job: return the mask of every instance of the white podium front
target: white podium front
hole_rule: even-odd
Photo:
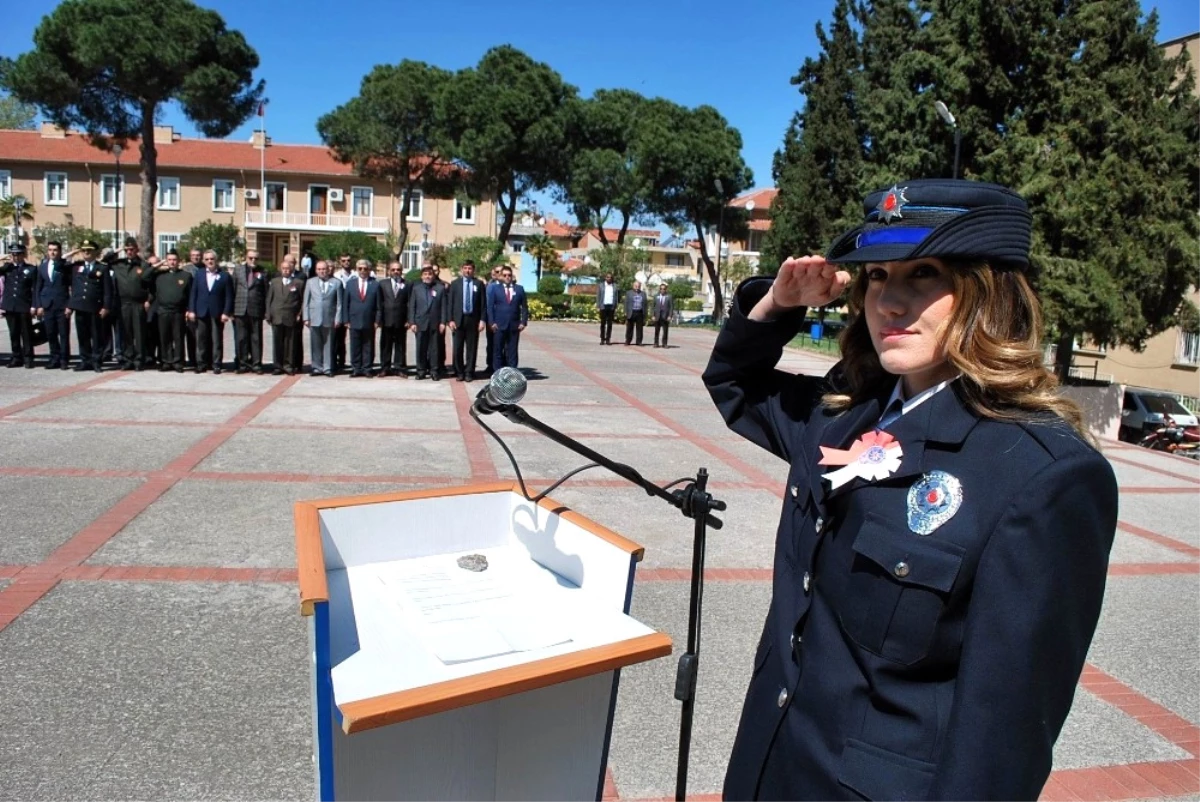
[[[312,696],[318,799],[488,800],[493,799],[597,799],[601,798],[620,667],[669,655],[671,640],[628,617],[635,569],[643,548],[548,499],[531,504],[509,483],[299,502],[295,507],[298,572],[302,614],[307,616],[313,660]]]

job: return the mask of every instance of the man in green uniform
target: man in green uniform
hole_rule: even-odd
[[[160,372],[171,370],[182,374],[183,368],[185,319],[193,278],[190,274],[182,270],[177,252],[172,249],[167,254],[164,265],[154,272],[153,296],[157,309],[156,314],[162,361]]]
[[[142,371],[148,360],[147,341],[147,317],[152,279],[151,268],[140,258],[137,240],[129,236],[124,243],[124,256],[111,262],[111,268],[120,307],[120,321],[122,340],[122,352],[117,355],[121,369]]]

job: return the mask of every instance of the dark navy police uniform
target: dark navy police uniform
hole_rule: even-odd
[[[1069,710],[1099,614],[1116,520],[1117,485],[1107,461],[1060,418],[1047,414],[1017,423],[980,417],[964,403],[955,380],[885,428],[904,451],[898,469],[882,480],[854,479],[834,491],[821,475],[836,469],[818,465],[822,446],[844,449],[878,424],[894,385],[838,414],[823,406],[821,397],[840,381],[838,368],[827,377],[798,376],[774,369],[786,344],[802,327],[803,308],[769,322],[752,322],[746,315],[770,288],[772,278],[751,278],[736,292],[731,317],[717,340],[704,380],[729,428],[792,465],[775,544],[772,599],[757,651],[724,787],[726,799],[1036,799],[1051,769],[1052,748]],[[952,477],[962,492],[955,513],[925,535],[909,516],[915,493],[926,493],[930,476]]]

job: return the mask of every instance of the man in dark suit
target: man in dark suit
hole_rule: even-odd
[[[91,369],[97,372],[102,372],[103,356],[109,325],[107,320],[115,305],[115,293],[107,266],[95,259],[99,246],[94,241],[86,240],[78,248],[84,260],[72,265],[72,284],[65,317],[69,319],[74,313],[76,330],[80,352],[80,364],[75,367],[76,372]]]
[[[446,369],[446,358],[447,352],[445,330],[444,328],[437,336],[438,350],[438,355],[435,369],[439,376],[443,376],[448,375]],[[439,288],[442,295],[448,299],[449,291],[449,285],[441,277],[441,267],[436,264],[432,264],[433,272],[434,282]]]
[[[452,282],[449,294],[449,327],[452,332],[453,352],[453,367],[458,381],[474,381],[479,335],[485,329],[486,299],[486,288],[483,282],[474,277],[475,264],[469,260],[462,265],[460,278]]]
[[[431,375],[434,382],[440,379],[437,362],[439,335],[444,332],[446,311],[445,296],[440,284],[435,281],[433,266],[427,263],[421,269],[421,282],[411,288],[408,313],[409,326],[416,336],[416,357],[417,379],[423,379]]]
[[[233,310],[234,293],[231,276],[219,267],[215,251],[207,250],[201,258],[206,271],[193,280],[188,310],[188,319],[196,323],[198,359],[196,373],[203,373],[211,367],[213,373],[219,375],[222,371],[224,325],[230,320]]]
[[[382,320],[378,283],[371,275],[371,263],[366,259],[359,259],[356,264],[356,276],[347,283],[343,299],[343,319],[348,323],[349,331],[351,372],[350,377],[373,377],[375,334]]]
[[[491,373],[494,357],[494,342],[490,332],[490,326],[485,326],[486,353],[485,358],[486,360],[485,373]],[[501,284],[500,275],[500,266],[493,266],[490,271],[490,276],[485,289],[485,315],[487,306],[486,308],[487,293],[489,293],[492,286],[496,286]]]
[[[263,373],[262,360],[262,342],[263,324],[266,313],[267,277],[258,265],[258,253],[250,249],[245,256],[246,263],[236,267],[232,272],[234,291],[234,303],[233,310],[236,374],[251,371],[259,374]]]
[[[281,263],[279,276],[272,280],[268,288],[266,302],[266,322],[272,326],[274,345],[274,375],[295,375],[300,366],[295,358],[295,341],[300,331],[304,293],[304,281],[293,274],[296,266],[296,257],[288,253]]]
[[[385,376],[396,375],[407,377],[406,355],[408,312],[408,305],[411,288],[404,279],[402,267],[400,261],[392,261],[388,268],[388,278],[379,282],[381,315],[380,352],[381,373]]]
[[[195,368],[198,364],[196,342],[196,323],[189,319],[185,319],[184,334],[186,362],[187,367]],[[191,276],[193,284],[204,276],[205,270],[202,260],[202,251],[197,248],[190,248],[188,261],[182,266],[182,270]]]
[[[501,284],[489,287],[486,316],[494,343],[494,361],[492,366],[493,372],[503,367],[517,367],[519,355],[519,336],[528,323],[528,306],[523,287],[514,286],[512,268],[504,265],[501,269]]]
[[[670,322],[673,315],[673,298],[666,283],[662,283],[659,288],[659,292],[652,302],[652,310],[655,342],[654,347],[660,347],[660,330],[661,332],[661,347],[667,348]]]
[[[65,313],[69,299],[72,273],[71,268],[63,258],[61,244],[55,240],[47,244],[47,256],[38,267],[35,284],[34,295],[37,316],[44,321],[50,353],[48,368],[67,369],[70,358],[70,330]]]
[[[7,248],[11,261],[5,265],[0,265],[0,275],[5,279],[0,304],[8,327],[11,346],[11,356],[7,368],[24,367],[30,369],[34,368],[33,331],[34,295],[37,269],[25,261],[26,246],[15,242]]]

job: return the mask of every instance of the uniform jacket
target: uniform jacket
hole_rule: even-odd
[[[398,289],[393,288],[392,279],[388,277],[379,280],[382,326],[386,328],[394,328],[406,326],[408,321],[408,305],[412,285],[402,279],[397,280]]]
[[[440,283],[436,281],[428,285],[423,282],[414,283],[411,287],[409,299],[408,320],[410,325],[416,325],[419,331],[436,331],[438,325],[446,322],[446,295]]]
[[[35,285],[35,306],[49,311],[65,309],[70,296],[72,266],[65,260],[60,257],[56,260],[54,276],[52,282],[48,271],[49,260],[43,260],[38,267]]]
[[[258,268],[250,268],[246,265],[237,265],[231,272],[235,294],[234,298],[233,315],[264,318],[266,313],[266,299],[269,282],[265,272]]]
[[[187,310],[191,295],[191,289],[194,282],[193,276],[182,269],[172,271],[168,268],[155,271],[153,288],[154,292],[154,302],[158,311],[179,313]]]
[[[753,323],[743,316],[769,287],[770,279],[750,279],[738,292],[732,317],[719,336],[703,379],[729,427],[792,465],[775,545],[772,599],[757,652],[725,783],[726,799],[1036,799],[1050,771],[1053,745],[1066,718],[1100,611],[1116,519],[1116,484],[1109,464],[1060,419],[1048,416],[1027,422],[1003,422],[979,417],[962,401],[955,381],[886,428],[904,450],[899,470],[870,484],[858,478],[831,493],[819,446],[845,448],[878,422],[892,388],[837,415],[820,402],[833,381],[775,371],[784,346],[803,324],[803,310],[770,323]],[[956,514],[928,535],[915,534],[908,521],[910,489],[935,469],[960,482],[963,496]]]
[[[143,303],[149,299],[153,278],[153,269],[139,257],[114,259],[110,265],[110,270],[119,303]]]
[[[281,276],[272,279],[268,288],[266,322],[273,325],[296,326],[300,319],[306,283],[303,279],[294,274],[290,277],[290,283],[285,286]]]
[[[34,307],[34,292],[37,267],[29,262],[24,262],[19,266],[14,263],[0,265],[0,274],[5,278],[3,292],[0,296],[0,311],[29,314]]]
[[[464,299],[466,295],[467,285],[465,277],[461,277],[450,283],[449,296],[449,322],[453,322],[457,328],[464,325],[464,320],[468,318],[464,311]],[[477,326],[481,320],[485,320],[487,303],[486,287],[480,279],[470,279],[474,287],[473,306],[472,314],[468,317],[472,324]]]
[[[316,277],[304,284],[302,311],[302,320],[308,322],[312,327],[325,328],[339,325],[343,322],[342,313],[344,287],[341,281],[331,278],[325,280],[326,287],[323,292],[320,278]]]
[[[197,318],[206,318],[219,319],[221,315],[232,315],[233,309],[234,292],[231,278],[226,271],[220,269],[216,270],[216,279],[210,291],[208,284],[207,270],[195,275],[192,285],[188,311],[195,314]]]
[[[487,319],[489,325],[495,324],[501,330],[515,330],[520,326],[528,325],[528,308],[526,296],[523,288],[515,284],[510,285],[513,292],[511,301],[506,300],[506,286],[501,282],[489,288],[488,292]]]
[[[107,265],[99,261],[87,262],[76,262],[71,265],[72,273],[72,280],[70,296],[67,307],[72,310],[95,314],[102,309],[112,310],[116,303],[116,293]]]
[[[362,288],[362,280],[356,276],[346,284],[343,297],[342,320],[353,329],[360,330],[373,329],[374,325],[382,321],[378,281],[368,280],[365,285],[365,292]]]

